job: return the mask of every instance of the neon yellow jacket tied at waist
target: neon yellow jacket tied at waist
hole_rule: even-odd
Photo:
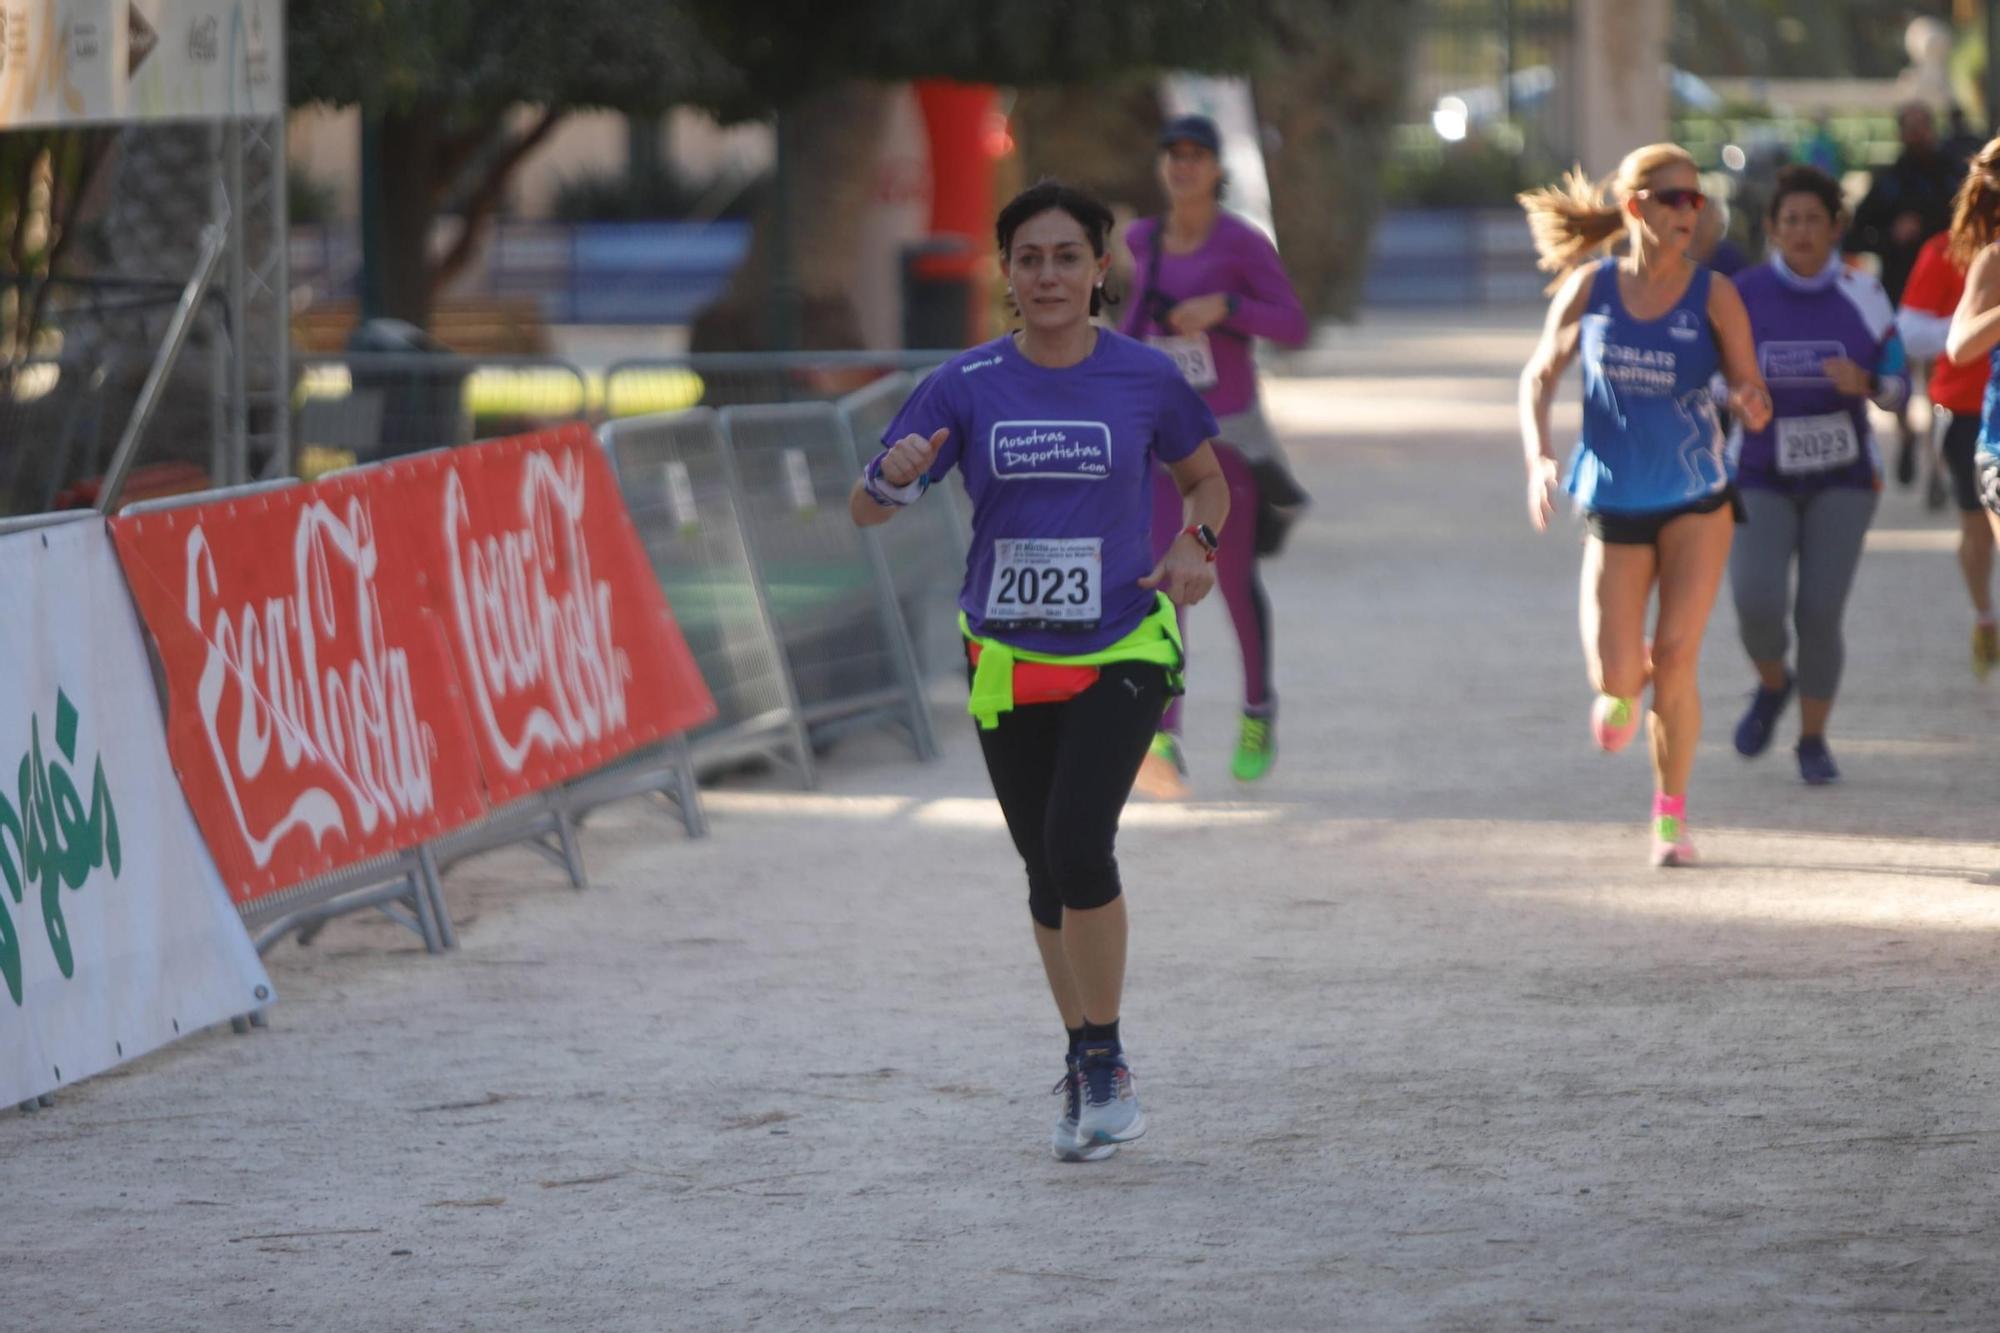
[[[983,731],[997,728],[1000,715],[1015,708],[1013,671],[1016,660],[1068,666],[1097,666],[1134,661],[1160,665],[1168,670],[1170,688],[1177,692],[1181,687],[1179,676],[1184,663],[1184,649],[1174,605],[1164,593],[1157,594],[1157,607],[1128,634],[1103,650],[1079,655],[1055,655],[1014,647],[996,639],[974,635],[962,609],[959,618],[962,635],[981,646],[968,701],[968,710]]]

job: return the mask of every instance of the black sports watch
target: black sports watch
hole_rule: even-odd
[[[1212,562],[1215,560],[1220,541],[1209,525],[1196,523],[1186,527],[1182,535],[1194,537],[1204,549],[1206,561]]]

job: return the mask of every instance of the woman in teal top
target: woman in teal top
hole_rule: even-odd
[[[1656,867],[1688,865],[1696,858],[1685,824],[1685,799],[1701,722],[1697,667],[1701,643],[1729,556],[1733,511],[1721,431],[1707,385],[1719,368],[1731,386],[1731,409],[1754,431],[1771,418],[1771,399],[1758,372],[1747,313],[1730,280],[1701,266],[1688,253],[1705,199],[1692,158],[1673,144],[1639,148],[1624,159],[1605,191],[1575,172],[1561,186],[1521,195],[1545,269],[1562,274],[1540,342],[1522,377],[1520,401],[1531,522],[1544,531],[1552,515],[1558,472],[1549,413],[1563,370],[1581,354],[1585,373],[1584,430],[1572,460],[1569,488],[1589,520],[1579,617],[1589,674],[1598,693],[1591,712],[1592,735],[1607,752],[1623,749],[1637,729],[1637,698],[1651,680],[1651,745],[1655,782],[1651,860]],[[1586,262],[1620,238],[1626,245],[1618,258]],[[1650,642],[1645,627],[1656,586],[1659,608]]]

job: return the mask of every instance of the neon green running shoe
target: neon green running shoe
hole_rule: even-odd
[[[1662,814],[1657,814],[1653,821],[1651,863],[1654,868],[1692,867],[1698,864],[1698,854],[1689,836],[1684,817]]]
[[[1240,720],[1239,738],[1231,766],[1232,775],[1240,782],[1254,782],[1264,777],[1275,762],[1276,750],[1274,718],[1245,715]]]
[[[1170,732],[1160,731],[1155,734],[1135,781],[1136,790],[1142,795],[1155,800],[1185,800],[1192,794],[1186,779],[1187,767],[1177,739]]]

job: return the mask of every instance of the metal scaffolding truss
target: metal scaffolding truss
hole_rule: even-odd
[[[63,437],[21,442],[57,454],[49,488],[102,471],[95,497],[101,509],[114,507],[135,463],[191,464],[219,486],[290,473],[290,399],[283,14],[282,0],[69,0],[61,14],[31,11],[8,27],[7,75],[22,64],[42,77],[9,104],[0,98],[0,129],[116,125],[117,141],[89,211],[101,239],[99,259],[63,312],[61,374],[89,380],[94,416],[86,427],[70,419],[35,426]]]

